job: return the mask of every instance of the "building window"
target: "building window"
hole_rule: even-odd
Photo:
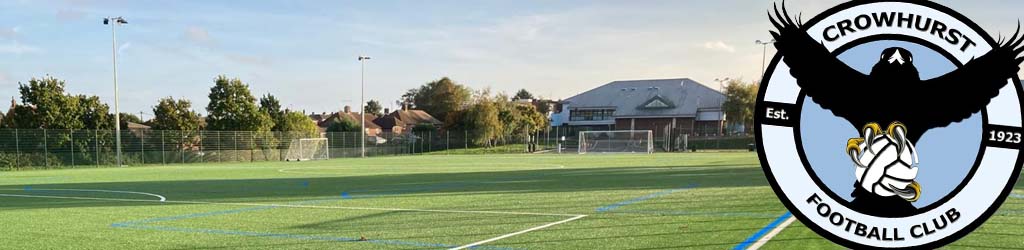
[[[570,121],[596,121],[609,120],[613,119],[615,109],[594,109],[578,110],[574,109],[570,111]]]

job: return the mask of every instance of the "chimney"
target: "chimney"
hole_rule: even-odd
[[[351,106],[344,106],[344,113],[351,113]]]
[[[385,115],[390,114],[390,110],[389,108],[385,108],[384,111],[384,113]]]
[[[408,103],[409,102],[403,102],[402,110],[404,111],[408,111],[409,110]]]

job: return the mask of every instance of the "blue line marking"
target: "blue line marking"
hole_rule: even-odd
[[[596,211],[599,212],[606,212],[617,209],[621,207],[645,201],[651,199],[667,195],[676,192],[689,189],[695,188],[698,184],[692,184],[682,188],[670,189],[647,195],[629,200],[620,202],[613,204],[597,208]]]
[[[1020,194],[1012,193],[1011,196],[1015,198],[1024,199],[1024,194]]]
[[[771,230],[775,228],[784,221],[792,216],[791,212],[787,212],[775,220],[760,230],[755,233],[739,244],[732,249],[737,250],[741,250],[745,249],[751,244],[755,242]]]
[[[272,206],[260,206],[258,207],[252,207],[237,209],[216,211],[190,214],[175,216],[153,218],[149,219],[135,221],[123,222],[114,224],[125,224],[129,225],[136,224],[143,224],[159,222],[163,222],[196,218],[224,215],[255,211],[266,210],[276,208]]]
[[[609,211],[605,211],[610,213],[629,214],[640,214],[663,215],[678,215],[683,216],[690,215],[699,216],[703,215],[710,216],[739,217],[768,218],[774,218],[778,215],[770,213],[746,212],[707,212],[691,211],[669,210],[637,210],[625,209],[627,210],[619,209],[621,210]]]

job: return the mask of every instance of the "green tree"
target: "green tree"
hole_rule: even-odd
[[[371,114],[377,116],[382,116],[383,114],[383,108],[381,104],[377,101],[375,100],[371,100],[366,103],[366,105],[364,108],[364,112],[367,114]]]
[[[266,94],[259,99],[259,110],[263,113],[270,117],[274,124],[271,130],[276,131],[289,131],[285,129],[286,123],[286,111],[282,110],[280,102],[277,98],[270,94]]]
[[[280,131],[284,131],[299,137],[317,137],[319,134],[319,129],[312,119],[311,119],[301,112],[289,112],[284,115],[280,125],[275,125],[275,127],[280,127]]]
[[[143,123],[142,119],[138,116],[134,114],[121,112],[120,115],[120,120],[123,122],[127,121],[128,122],[139,123]]]
[[[348,119],[341,119],[337,117],[333,117],[332,119],[328,120],[328,124],[327,129],[328,132],[360,132],[360,124],[355,121]]]
[[[411,100],[415,107],[424,111],[439,119],[447,121],[452,119],[447,118],[450,113],[464,109],[470,102],[472,93],[469,88],[459,84],[447,77],[427,83],[417,89],[410,90],[402,97]],[[446,124],[446,127],[451,127],[455,124]]]
[[[160,98],[158,103],[153,109],[154,118],[151,121],[151,127],[156,130],[168,130],[195,131],[200,129],[201,117],[192,109],[190,100],[182,99],[177,100],[172,97]]]
[[[236,78],[230,79],[222,75],[215,78],[215,84],[210,90],[209,97],[210,101],[207,107],[207,129],[211,130],[232,131],[268,131],[275,125],[268,114],[260,112],[256,104],[256,98],[250,93],[249,86],[245,84],[239,79]]]
[[[78,129],[108,129],[113,128],[113,119],[108,106],[100,101],[97,96],[73,95],[65,93],[65,82],[50,76],[41,79],[33,78],[26,84],[19,83],[19,87],[22,103],[14,107],[3,122],[6,127],[11,128]]]
[[[753,128],[754,107],[759,89],[759,85],[757,82],[747,83],[741,80],[730,80],[725,87],[724,94],[726,99],[723,104],[727,120],[731,123],[736,124],[741,124],[748,128]]]
[[[515,95],[512,99],[513,100],[530,100],[535,99],[533,94],[528,91],[525,89],[520,89]]]
[[[490,97],[490,91],[486,89],[478,92],[474,102],[461,116],[462,122],[461,126],[469,132],[470,139],[474,145],[492,147],[495,141],[500,137],[503,131],[505,131],[505,127],[499,117],[499,108],[494,98]]]
[[[33,78],[26,84],[18,83],[23,107],[16,111],[15,121],[10,122],[19,126],[15,128],[36,128],[59,129],[79,129],[84,128],[84,124],[79,118],[80,113],[78,99],[65,94],[64,90],[65,82],[53,77],[47,77],[40,79]]]
[[[81,112],[79,116],[85,129],[114,129],[114,116],[109,111],[109,106],[101,102],[98,96],[91,96],[79,95],[74,98],[77,98],[80,107],[79,111]]]

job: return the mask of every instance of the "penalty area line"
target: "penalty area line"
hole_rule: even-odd
[[[511,233],[488,239],[449,249],[450,250],[459,250],[477,247],[481,245],[499,240],[534,231],[561,224],[584,218],[588,215],[577,215],[577,216],[567,219],[523,230]]]

